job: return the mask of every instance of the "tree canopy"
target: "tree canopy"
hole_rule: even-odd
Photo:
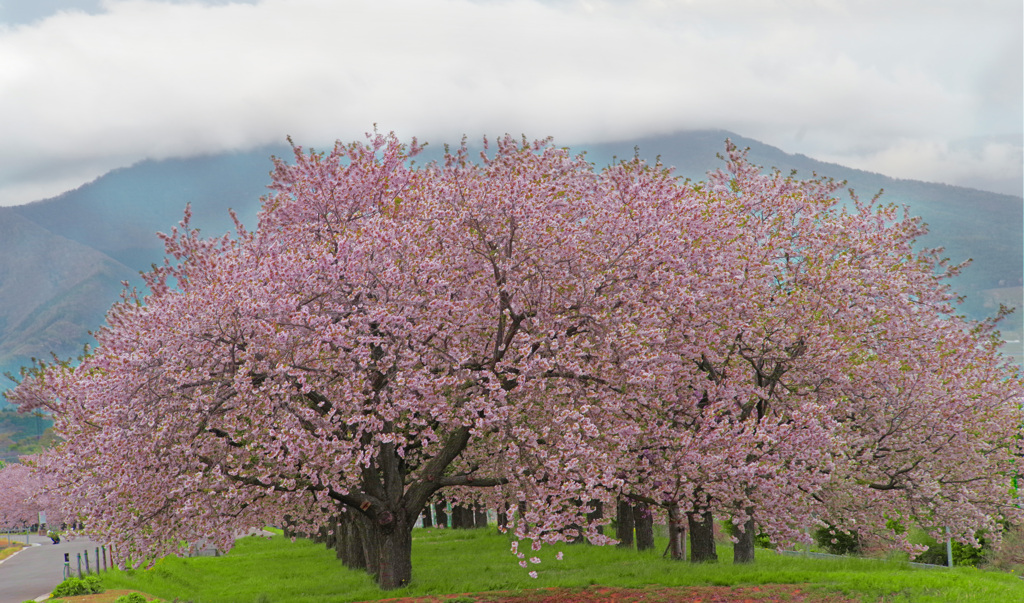
[[[1019,451],[1021,379],[998,353],[994,323],[973,324],[955,315],[945,279],[951,271],[934,251],[914,251],[921,222],[875,201],[840,202],[837,183],[762,172],[730,144],[725,168],[702,183],[681,182],[662,166],[627,160],[600,170],[545,141],[530,143],[504,137],[473,162],[464,145],[439,164],[413,166],[419,146],[375,133],[366,143],[338,144],[327,154],[295,149],[293,164],[278,160],[257,229],[208,240],[184,222],[164,238],[169,260],[146,276],[147,292],[131,292],[112,309],[93,349],[77,364],[53,362],[26,373],[10,398],[24,409],[48,408],[64,442],[38,459],[70,505],[111,541],[123,561],[138,562],[214,535],[225,548],[240,528],[286,522],[311,532],[341,514],[354,518],[368,544],[368,568],[385,588],[401,586],[411,577],[411,527],[429,498],[440,490],[509,502],[518,535],[548,542],[571,539],[581,529],[596,543],[607,540],[585,519],[586,501],[629,496],[661,506],[675,519],[722,512],[744,526],[759,525],[779,543],[804,537],[810,518],[901,539],[887,519],[913,519],[966,540],[1004,520],[1020,520],[1008,486]]]

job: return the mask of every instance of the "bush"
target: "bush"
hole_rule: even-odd
[[[147,599],[139,593],[135,592],[120,596],[116,599],[114,603],[147,603]]]
[[[84,578],[84,581],[89,589],[89,594],[95,594],[104,592],[104,588],[102,584],[102,580],[97,576],[93,575],[89,575]]]
[[[938,541],[922,531],[915,531],[910,540],[915,544],[922,544],[928,546],[928,550],[912,560],[916,562],[943,566],[947,565],[947,559],[946,540]],[[978,540],[982,547],[976,548],[968,544],[964,544],[954,540],[952,544],[953,565],[958,566],[976,566],[984,561],[989,549],[983,536],[977,536]]]
[[[83,579],[71,577],[66,580],[55,587],[52,593],[52,597],[68,597],[93,594],[101,593],[105,590],[99,577],[90,575]]]
[[[813,538],[818,545],[830,553],[838,555],[857,554],[861,552],[861,540],[856,531],[848,531],[840,529],[830,524],[817,528],[813,534]]]

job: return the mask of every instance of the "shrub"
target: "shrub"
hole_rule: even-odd
[[[915,562],[946,566],[947,560],[946,540],[938,541],[922,531],[915,531],[910,540],[914,543],[928,546],[928,550],[914,558]],[[958,566],[976,566],[984,561],[989,552],[989,548],[983,536],[977,536],[978,540],[982,547],[978,548],[955,541],[952,542],[952,549],[953,565]]]
[[[104,590],[101,579],[97,576],[93,575],[88,575],[83,579],[88,589],[88,594],[93,594],[102,593]]]
[[[818,528],[813,533],[814,540],[818,545],[830,553],[838,555],[856,554],[861,552],[861,540],[856,531],[846,531],[829,524]]]
[[[55,587],[52,593],[52,597],[67,597],[102,593],[104,589],[100,578],[96,576],[87,576],[83,579],[77,578],[69,578]]]
[[[116,599],[114,603],[147,603],[147,599],[139,593],[134,592],[124,595],[120,596]]]

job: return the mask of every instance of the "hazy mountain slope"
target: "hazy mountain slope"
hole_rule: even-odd
[[[961,261],[974,257],[978,264],[971,270],[978,273],[977,281],[993,287],[1021,285],[1024,270],[1024,198],[940,184],[890,178],[882,175],[818,161],[802,155],[790,155],[774,147],[724,131],[705,131],[642,139],[636,144],[642,157],[650,159],[660,155],[663,163],[676,167],[677,174],[701,180],[708,170],[719,168],[723,164],[714,154],[724,152],[724,140],[728,137],[742,147],[750,147],[749,157],[754,162],[767,168],[777,168],[786,173],[796,169],[799,177],[809,177],[814,173],[847,182],[862,199],[869,199],[884,188],[881,202],[910,206],[911,214],[922,216],[932,232],[922,243],[932,247],[945,247],[951,260]],[[588,158],[599,165],[609,162],[613,155],[632,157],[634,142],[587,145]],[[1012,282],[999,282],[1007,279],[1012,274]]]
[[[10,208],[15,212],[55,233],[98,250],[140,271],[163,258],[163,245],[154,233],[167,232],[181,221],[186,205],[192,204],[194,224],[212,236],[234,230],[228,211],[232,207],[247,225],[254,226],[260,199],[270,181],[271,154],[290,152],[287,148],[270,147],[248,152],[159,161],[145,161],[128,168],[115,170],[90,183],[52,199]]]
[[[57,235],[20,216],[10,208],[0,208],[0,370],[13,371],[33,357],[48,358],[51,351],[61,356],[71,356],[81,351],[81,345],[89,340],[88,331],[102,325],[107,310],[122,290],[121,281],[132,278],[134,271],[97,250]]]

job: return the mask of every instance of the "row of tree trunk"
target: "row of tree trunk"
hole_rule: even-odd
[[[454,529],[463,529],[484,528],[488,526],[488,520],[487,509],[481,505],[477,504],[472,506],[455,505],[451,507],[450,527]],[[449,527],[449,515],[447,511],[447,503],[441,501],[433,504],[433,511],[430,504],[426,505],[421,513],[422,524],[424,528],[439,527]],[[504,516],[499,513],[498,521],[500,525]]]
[[[653,514],[648,503],[633,503],[624,499],[619,499],[616,508],[616,538],[619,542],[618,547],[623,548],[633,548],[634,542],[638,551],[653,549],[654,545]]]
[[[348,510],[336,514],[314,534],[304,534],[285,528],[285,536],[298,537],[307,537],[335,551],[337,557],[346,567],[364,571],[375,577],[380,584],[393,588],[408,582],[402,577],[411,575],[411,526],[395,526],[391,529],[382,529],[361,513]]]
[[[689,531],[689,560],[695,563],[718,562],[714,528],[714,518],[711,512],[681,514],[677,506],[668,507],[668,529],[669,543],[665,554],[676,560],[685,560],[687,556],[686,536]],[[638,551],[654,548],[653,523],[653,514],[648,504],[619,499],[616,510],[616,536],[620,548],[632,548],[635,542]],[[738,539],[734,547],[734,563],[752,563],[755,559],[755,545],[756,523],[751,516],[736,535]],[[754,509],[747,509],[748,513],[752,515]]]
[[[372,575],[411,572],[411,557],[399,553],[391,556],[388,551],[411,551],[411,530],[402,529],[383,531],[362,514],[351,511],[342,511],[310,538],[335,550],[337,556],[347,567],[366,571]],[[694,563],[718,562],[712,512],[681,514],[677,507],[668,507],[669,543],[665,553],[675,560],[685,560],[687,556],[687,532],[689,532],[689,560]],[[621,548],[636,548],[640,551],[654,548],[653,514],[649,505],[620,499],[616,506],[615,534]],[[451,509],[450,524],[455,530],[488,527],[487,510],[481,506],[453,505]],[[734,549],[734,563],[749,563],[754,561],[755,524],[752,518],[744,525]],[[424,527],[446,526],[450,523],[446,502],[439,502],[424,509],[422,519]],[[603,518],[603,504],[593,500],[589,520]],[[505,514],[499,509],[497,516],[500,525],[504,523]],[[291,532],[286,529],[286,536],[307,536]],[[410,542],[398,542],[394,539],[408,539]],[[577,541],[584,541],[581,534]]]

